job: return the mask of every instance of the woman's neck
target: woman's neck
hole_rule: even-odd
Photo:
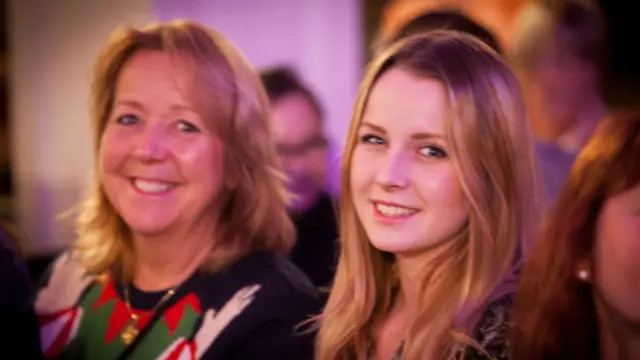
[[[190,277],[200,266],[210,252],[213,245],[213,237],[212,232],[197,232],[191,231],[183,235],[177,234],[170,234],[154,237],[135,236],[133,241],[134,247],[134,256],[133,281],[136,287],[144,291],[157,291],[175,287]]]
[[[603,360],[629,360],[640,359],[640,332],[633,333],[620,331],[617,332],[606,329],[600,333],[601,354],[600,358]]]
[[[585,102],[585,106],[576,115],[576,121],[574,125],[568,129],[555,140],[558,146],[564,150],[571,153],[577,153],[584,145],[588,140],[595,129],[602,119],[606,114],[606,106],[599,97],[592,100]]]
[[[600,358],[604,360],[631,360],[640,359],[640,324],[633,324],[620,317],[607,307],[597,304],[599,321],[599,339],[601,351]]]
[[[422,299],[427,298],[432,298],[431,294],[442,290],[436,283],[441,274],[446,270],[444,266],[450,262],[441,260],[450,255],[451,246],[445,244],[418,254],[395,254],[396,274],[399,281],[399,289],[390,311],[381,324],[380,328],[376,330],[376,357],[382,359],[391,359],[405,341],[409,329],[424,306]],[[434,284],[425,288],[425,283]]]
[[[395,306],[399,307],[404,311],[410,313],[416,313],[421,305],[421,299],[426,295],[421,293],[425,282],[430,282],[440,276],[444,270],[442,266],[436,265],[447,263],[437,260],[448,250],[448,246],[440,246],[440,247],[418,255],[396,255],[397,274],[400,286],[398,295]],[[439,291],[435,288],[434,291]]]

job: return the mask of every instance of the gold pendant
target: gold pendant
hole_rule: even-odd
[[[132,317],[127,324],[122,332],[120,336],[122,341],[125,345],[130,345],[135,340],[139,333],[139,330],[137,326],[137,316],[132,316]]]

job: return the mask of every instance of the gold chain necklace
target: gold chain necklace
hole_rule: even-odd
[[[129,313],[130,318],[126,325],[121,333],[120,337],[122,341],[125,345],[130,345],[137,337],[139,335],[140,329],[138,326],[139,316],[133,312],[132,308],[130,303],[129,296],[128,286],[125,285],[123,289],[124,295],[125,305]],[[171,298],[175,293],[175,289],[171,289],[167,291],[167,292],[153,308],[149,311],[147,315],[153,314],[160,306]]]

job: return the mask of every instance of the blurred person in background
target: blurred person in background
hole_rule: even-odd
[[[308,87],[304,85],[292,68],[276,67],[261,71],[261,77],[271,103],[271,127],[272,135],[279,158],[288,178],[289,189],[294,197],[288,209],[297,231],[297,241],[292,250],[290,256],[293,262],[305,272],[316,286],[325,289],[331,284],[335,270],[338,249],[336,216],[333,199],[325,189],[327,184],[328,144],[324,129],[324,121],[322,108],[318,99]]]
[[[510,48],[512,40],[512,31],[515,15],[527,0],[492,0],[472,1],[450,0],[389,0],[384,2],[376,1],[382,5],[377,33],[379,37],[388,37],[395,33],[412,19],[422,14],[433,12],[453,12],[461,14],[488,29],[498,41],[502,49]]]
[[[430,11],[416,16],[401,26],[396,31],[378,39],[374,45],[374,51],[377,52],[396,41],[409,36],[434,30],[443,29],[462,32],[476,37],[500,54],[502,51],[500,44],[492,32],[488,29],[476,22],[460,11],[451,9],[440,9]]]
[[[93,187],[81,207],[77,225],[77,238],[71,250],[57,259],[37,296],[36,309],[40,319],[41,346],[48,359],[87,359],[312,359],[313,333],[298,333],[296,326],[320,309],[318,294],[306,276],[285,257],[294,243],[295,231],[286,209],[288,196],[268,129],[269,103],[259,78],[237,49],[220,34],[192,22],[174,21],[138,29],[123,27],[113,33],[98,59],[93,75],[92,112],[96,174]]]
[[[640,359],[640,226],[640,109],[615,112],[604,120],[579,155],[550,215],[546,220],[530,258],[525,263],[521,276],[514,315],[513,360],[625,360]]]
[[[16,358],[29,360],[34,359],[42,359],[44,354],[40,351],[39,340],[38,323],[34,308],[35,295],[26,265],[20,253],[17,233],[10,224],[0,221],[0,345],[2,354],[12,354]]]
[[[607,56],[606,35],[604,21],[595,3],[588,0],[569,0],[561,2],[548,1],[532,2],[522,10],[516,23],[515,43],[511,59],[522,80],[526,92],[533,131],[537,138],[548,193],[551,199],[555,198],[568,174],[576,154],[588,139],[607,111],[601,92],[602,69]]]

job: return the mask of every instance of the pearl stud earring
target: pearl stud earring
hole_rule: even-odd
[[[587,282],[589,279],[589,273],[587,270],[583,269],[584,270],[580,270],[577,275],[580,280]]]

